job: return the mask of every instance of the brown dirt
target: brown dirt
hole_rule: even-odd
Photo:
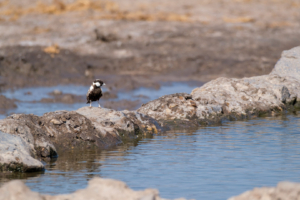
[[[188,81],[192,80],[204,82],[220,77],[240,77],[268,74],[280,56],[282,51],[299,45],[300,31],[300,0],[217,0],[187,1],[179,0],[175,2],[170,0],[137,1],[133,0],[122,1],[118,0],[109,1],[91,0],[46,0],[40,3],[34,0],[28,0],[20,1],[16,0],[6,1],[0,1],[0,90],[32,86],[50,86],[60,84],[82,84],[89,85],[94,78],[100,78],[104,80],[112,93],[121,89],[130,90],[143,86],[158,88],[163,81]]]

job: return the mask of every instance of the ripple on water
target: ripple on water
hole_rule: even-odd
[[[300,136],[299,132],[300,120],[300,113],[293,115],[263,118],[247,121],[234,121],[225,123],[221,126],[202,127],[196,131],[187,133],[175,132],[155,136],[123,145],[111,150],[99,151],[95,150],[60,152],[58,160],[54,163],[47,165],[45,172],[34,177],[27,177],[26,183],[32,190],[48,194],[55,194],[68,193],[86,187],[88,180],[96,176],[121,180],[126,182],[131,188],[138,190],[149,188],[158,188],[163,198],[176,198],[180,197],[200,199],[209,199],[214,200],[225,199],[256,187],[267,186],[275,186],[278,182],[286,180],[300,182]]]

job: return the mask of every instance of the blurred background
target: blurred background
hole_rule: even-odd
[[[213,79],[220,77],[240,78],[268,74],[273,68],[283,51],[300,45],[300,0],[49,0],[0,0],[0,119],[15,113],[20,113],[42,115],[46,112],[61,110],[74,110],[86,106],[85,95],[94,79],[99,78],[105,82],[104,94],[100,101],[102,107],[120,110],[127,109],[136,109],[144,103],[166,94],[181,92],[189,93],[194,89]],[[217,200],[225,199],[256,187],[274,186],[280,181],[286,180],[300,182],[300,137],[299,132],[300,112],[294,114],[261,118],[249,121],[233,121],[211,126],[156,135],[127,143],[110,150],[88,149],[79,152],[72,149],[66,152],[60,152],[57,161],[45,164],[46,171],[41,173],[18,173],[0,174],[0,184],[15,179],[26,179],[26,183],[32,190],[47,194],[69,193],[86,187],[87,181],[96,176],[118,179],[124,181],[133,189],[158,188],[164,198],[176,198],[180,197]]]
[[[13,113],[32,113],[40,115],[45,112],[60,109],[74,110],[85,105],[85,95],[94,78],[102,78],[107,85],[102,102],[103,107],[117,109],[136,109],[143,103],[167,93],[188,92],[208,81],[220,77],[240,77],[268,74],[280,56],[282,51],[299,45],[300,28],[300,0],[149,0],[5,0],[0,0],[0,110],[1,118]]]

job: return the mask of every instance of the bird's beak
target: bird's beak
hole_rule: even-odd
[[[103,87],[104,86],[107,84],[103,83]]]

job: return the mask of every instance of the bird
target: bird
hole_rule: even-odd
[[[101,107],[99,101],[102,96],[102,91],[101,87],[105,85],[106,85],[102,80],[98,79],[94,80],[88,91],[86,96],[87,100],[87,104],[90,103],[90,107],[92,107],[91,105],[92,101],[98,101],[99,108]]]

